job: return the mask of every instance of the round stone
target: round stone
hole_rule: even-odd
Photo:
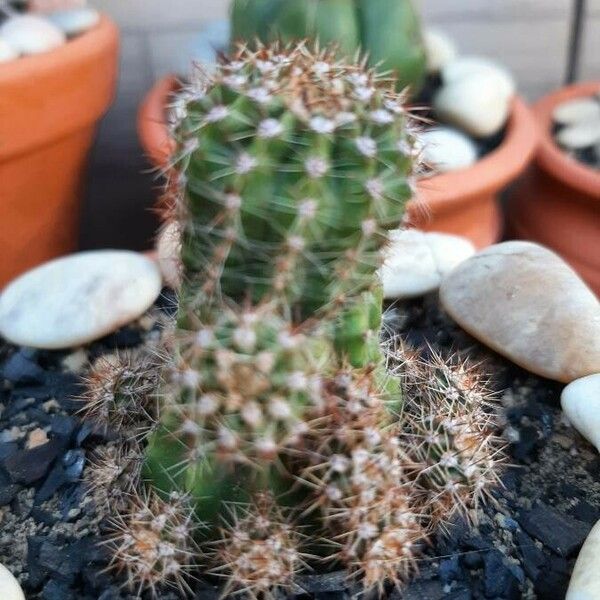
[[[0,564],[0,598],[3,600],[25,600],[25,596],[17,580],[10,572],[7,568]]]
[[[512,241],[491,246],[463,262],[443,280],[440,290],[440,297],[443,307],[461,327],[485,344],[524,368],[541,376],[568,383],[574,380],[600,371],[600,303],[594,294],[571,268],[558,256],[546,248],[530,242]]]
[[[76,254],[51,261],[24,274],[9,284],[0,296],[0,334],[12,343],[44,349],[62,349],[81,345],[103,337],[142,315],[158,297],[161,289],[161,278],[159,270],[153,261],[136,252],[109,250],[100,250]]]
[[[421,132],[418,137],[418,143],[421,148],[421,155],[424,163],[433,169],[435,173],[443,173],[456,170],[463,169],[475,163],[477,159],[477,147],[471,139],[460,131],[447,127],[438,127]]]
[[[386,251],[384,263],[380,271],[384,292],[384,297],[388,299],[397,299],[417,297],[437,289],[444,275],[473,254],[475,250],[471,242],[459,236],[434,232],[424,232],[412,229],[390,231],[390,243]]]
[[[100,13],[95,9],[88,7],[64,10],[54,12],[47,15],[48,19],[69,37],[75,36],[83,33],[98,24],[100,20]]]
[[[516,90],[516,81],[510,72],[502,65],[488,58],[477,56],[463,56],[446,64],[442,70],[441,74],[443,83],[448,84],[453,83],[459,80],[468,78],[486,76],[489,81],[494,81],[495,87],[503,94],[507,96],[512,96]]]
[[[600,522],[597,522],[591,530],[578,555],[571,577],[565,600],[597,600],[600,596]]]
[[[0,63],[5,62],[11,61],[19,57],[19,52],[16,51],[7,41],[0,37]]]
[[[30,15],[19,15],[8,18],[0,27],[0,35],[14,50],[20,54],[29,55],[47,52],[56,48],[64,44],[66,40],[64,33],[56,26],[40,16]]]
[[[565,125],[569,125],[591,121],[600,119],[600,103],[594,98],[583,98],[562,103],[555,108],[553,112],[553,120],[558,124]]]
[[[165,284],[175,290],[180,288],[182,277],[181,250],[181,236],[179,226],[176,222],[172,222],[163,228],[158,237],[156,243],[156,251],[158,264]]]
[[[481,138],[493,135],[500,131],[508,118],[510,107],[510,98],[503,89],[497,78],[491,77],[485,73],[475,73],[470,76],[452,81],[443,85],[434,98],[433,105],[440,120],[447,122],[463,130],[476,138]]]
[[[572,150],[592,147],[600,143],[600,117],[592,121],[582,122],[567,126],[559,130],[555,136],[558,143],[565,148]]]
[[[575,380],[565,387],[561,395],[561,405],[566,416],[575,429],[596,447],[600,452],[600,372]]]
[[[458,52],[454,41],[445,33],[439,29],[429,28],[424,31],[423,35],[427,65],[427,70],[431,73],[439,72],[445,66],[456,59]]]

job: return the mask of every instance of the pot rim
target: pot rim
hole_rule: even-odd
[[[505,136],[501,144],[470,167],[434,176],[418,182],[417,200],[439,213],[452,209],[456,202],[471,202],[481,196],[496,193],[523,171],[532,158],[539,142],[539,133],[532,111],[524,100],[517,94],[512,100]]]
[[[541,98],[532,108],[539,125],[541,141],[536,161],[540,168],[548,172],[566,185],[582,192],[592,200],[600,201],[600,170],[595,170],[570,157],[556,142],[552,134],[552,114],[555,107],[562,102],[592,95],[600,91],[600,81],[589,81],[575,84],[561,88]]]
[[[0,64],[0,88],[3,84],[16,80],[36,77],[38,73],[56,69],[62,69],[70,65],[87,62],[89,56],[97,54],[99,45],[103,45],[103,41],[107,38],[113,40],[118,30],[116,25],[107,15],[101,14],[99,22],[88,30],[55,49],[47,52],[25,56]]]

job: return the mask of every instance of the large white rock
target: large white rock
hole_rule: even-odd
[[[7,41],[0,37],[0,63],[10,61],[15,59],[19,57],[19,52],[16,51]]]
[[[457,48],[453,40],[444,32],[435,28],[427,28],[423,33],[427,66],[427,70],[432,73],[438,72],[449,63],[455,60],[458,54]]]
[[[498,132],[504,125],[509,115],[511,96],[507,94],[499,79],[484,72],[476,72],[471,75],[444,83],[433,99],[433,106],[439,119],[458,127],[477,138],[490,136]]]
[[[568,125],[600,119],[600,101],[592,97],[572,100],[562,103],[555,107],[553,114],[553,119],[557,124]]]
[[[80,253],[53,260],[22,275],[8,285],[0,296],[0,334],[13,343],[32,347],[52,349],[67,348],[84,344],[104,336],[139,317],[149,308],[159,295],[161,288],[161,278],[159,270],[153,261],[138,253],[126,251],[102,250]]]
[[[25,596],[16,578],[9,572],[7,568],[0,564],[0,600],[25,600]]]
[[[100,13],[94,9],[87,6],[82,8],[78,8],[53,12],[47,15],[48,19],[69,37],[75,36],[85,32],[99,23],[100,19]]]
[[[443,83],[446,84],[454,83],[458,80],[475,77],[486,76],[489,80],[493,80],[500,92],[507,96],[512,96],[516,90],[516,82],[510,71],[497,62],[487,58],[478,56],[462,56],[453,61],[448,62],[442,70],[441,74]]]
[[[156,245],[157,260],[165,284],[175,290],[180,288],[182,277],[181,250],[181,237],[179,225],[175,222],[172,222],[162,229],[157,238]]]
[[[480,252],[461,264],[443,280],[440,290],[440,297],[443,307],[466,331],[509,359],[536,374],[567,383],[584,376],[600,372],[600,303],[593,293],[570,267],[552,251],[531,242],[512,241],[494,245]]]
[[[600,142],[600,116],[594,120],[569,125],[561,129],[556,135],[556,139],[560,145],[568,149],[574,150],[592,147]]]
[[[561,395],[561,404],[564,412],[571,424],[589,441],[600,451],[600,372],[575,380],[565,387]]]
[[[66,38],[63,32],[57,27],[44,18],[38,16],[25,14],[11,17],[4,22],[0,27],[0,35],[18,54],[29,55],[36,54],[50,51],[62,45],[66,42]]]
[[[470,241],[459,236],[433,232],[428,233],[412,229],[390,231],[390,243],[386,251],[385,261],[380,271],[385,299],[396,299],[416,297],[431,292],[438,288],[443,277],[457,265],[476,252]]]
[[[587,538],[580,551],[574,567],[569,586],[564,600],[598,600],[600,597],[600,522],[597,522],[589,533]]]
[[[474,164],[477,159],[477,147],[471,139],[461,132],[449,127],[440,126],[418,133],[418,143],[421,149],[421,155],[424,163],[431,167],[435,173],[442,173],[462,169]]]

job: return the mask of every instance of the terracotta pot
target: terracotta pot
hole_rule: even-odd
[[[87,158],[94,136],[96,123],[107,109],[113,97],[118,69],[118,30],[111,20],[104,17],[96,27],[53,51],[0,64],[0,234],[2,257],[0,264],[0,287],[23,271],[49,259],[72,251],[77,247],[79,211]]]
[[[502,232],[502,219],[497,200],[498,193],[527,166],[534,152],[537,140],[537,129],[531,112],[523,100],[514,98],[505,138],[500,146],[470,168],[433,177],[418,183],[420,203],[412,202],[409,208],[410,224],[425,230],[455,233],[470,238],[479,249],[498,240]],[[138,117],[138,130],[142,145],[148,157],[155,166],[164,168],[174,147],[165,123],[165,107],[178,88],[177,77],[169,76],[158,82],[150,91],[140,109]]]
[[[552,114],[554,107],[563,102],[577,98],[589,96],[600,91],[600,81],[568,86],[543,98],[532,107],[540,130],[541,141],[534,165],[511,194],[508,211],[509,233],[514,237],[536,241],[553,249],[575,268],[596,293],[600,296],[600,172],[573,159],[557,146],[552,135]]]

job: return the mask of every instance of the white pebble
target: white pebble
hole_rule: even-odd
[[[442,173],[462,169],[474,164],[477,159],[477,148],[474,142],[467,136],[461,132],[448,127],[438,127],[418,133],[418,142],[421,148],[423,161],[437,173]]]
[[[181,236],[179,226],[176,222],[172,222],[162,229],[158,237],[156,243],[156,248],[158,264],[165,284],[175,290],[179,289],[182,277],[181,252]]]
[[[447,34],[440,30],[433,28],[427,28],[423,34],[427,64],[427,70],[432,73],[439,72],[445,66],[456,59],[458,52],[455,43]]]
[[[380,271],[385,299],[395,299],[416,297],[431,292],[438,288],[443,277],[464,260],[474,254],[475,250],[471,242],[462,237],[448,234],[407,229],[390,231],[390,244],[385,253],[385,261]]]
[[[161,277],[158,268],[153,261],[141,254],[127,251],[101,250],[80,253],[53,260],[22,275],[8,285],[0,297],[0,334],[15,344],[47,349],[59,349],[79,346],[104,336],[141,316],[157,298],[161,289]]]
[[[600,522],[597,522],[591,530],[579,553],[577,560],[575,564],[565,599],[566,600],[598,600],[600,597]]]
[[[510,96],[506,94],[501,82],[496,78],[482,71],[444,84],[434,98],[433,105],[439,119],[456,126],[477,138],[490,136],[498,132],[503,126],[508,118],[510,107]]]
[[[5,62],[11,61],[19,57],[19,52],[16,51],[7,41],[0,37],[0,63]]]
[[[57,11],[47,15],[48,19],[69,37],[75,36],[83,33],[98,24],[100,20],[100,13],[95,9],[88,7]]]
[[[558,131],[556,135],[556,139],[560,145],[568,149],[580,149],[594,146],[600,142],[600,118],[595,120],[583,122],[567,126]]]
[[[514,78],[510,72],[502,65],[488,58],[477,56],[463,56],[445,65],[441,73],[443,84],[449,84],[462,79],[486,75],[489,79],[494,80],[497,87],[501,93],[507,96],[511,96],[515,93],[516,87],[516,83]]]
[[[553,112],[553,119],[556,123],[564,125],[569,125],[591,121],[600,119],[600,102],[593,98],[584,98],[582,99],[577,99],[562,103],[555,108]]]
[[[575,429],[596,447],[600,452],[600,373],[577,379],[565,387],[561,395],[561,405],[566,416]]]
[[[65,36],[61,30],[47,20],[41,17],[33,15],[19,15],[11,17],[0,26],[0,35],[14,50],[20,54],[29,55],[47,52],[56,48],[64,44],[66,40]]]
[[[0,599],[5,600],[25,600],[24,594],[17,580],[10,572],[7,568],[0,564]]]

